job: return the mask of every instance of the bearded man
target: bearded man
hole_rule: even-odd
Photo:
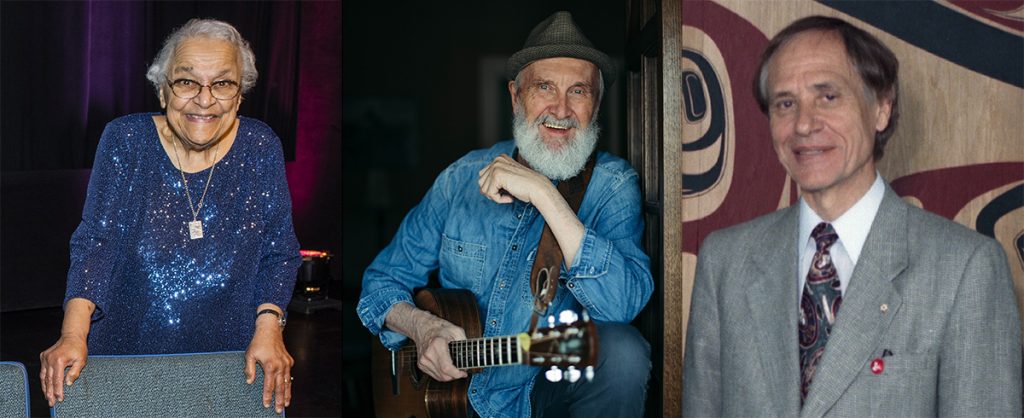
[[[365,272],[358,311],[363,324],[390,349],[396,349],[410,337],[416,344],[419,370],[441,382],[470,378],[466,391],[472,412],[485,417],[563,416],[642,416],[650,365],[650,347],[636,329],[628,325],[648,302],[653,286],[648,257],[640,247],[643,228],[638,175],[625,160],[594,150],[599,131],[595,120],[602,93],[614,77],[614,67],[608,56],[593,47],[567,12],[558,12],[541,22],[530,34],[523,49],[510,57],[507,66],[514,116],[514,139],[465,155],[442,172],[421,202],[405,218],[392,242],[383,250]],[[566,310],[587,311],[597,326],[599,352],[591,379],[568,378],[557,383],[547,380],[541,367],[521,366],[485,368],[470,376],[451,361],[449,342],[467,339],[464,329],[413,305],[412,291],[427,284],[429,275],[436,270],[442,288],[470,290],[479,308],[483,337],[514,335],[530,331],[538,292],[531,291],[531,279],[550,274],[554,297],[541,316]]]

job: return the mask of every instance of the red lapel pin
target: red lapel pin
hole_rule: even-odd
[[[878,375],[883,373],[885,366],[884,361],[880,358],[876,358],[871,362],[870,367],[873,374]]]

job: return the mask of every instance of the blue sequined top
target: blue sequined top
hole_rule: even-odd
[[[266,124],[240,116],[237,137],[225,156],[216,165],[200,214],[204,238],[190,240],[187,223],[193,219],[180,173],[163,149],[151,113],[126,115],[107,124],[98,146],[81,222],[71,238],[71,260],[65,301],[81,296],[97,305],[88,340],[89,354],[144,354],[246,350],[254,332],[256,307],[267,301],[285,309],[292,294],[296,272],[301,260],[292,224],[291,207],[280,140]],[[194,205],[199,203],[210,169],[186,175]]]

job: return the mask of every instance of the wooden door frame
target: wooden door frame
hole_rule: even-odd
[[[646,248],[651,257],[655,288],[650,302],[637,321],[638,326],[651,344],[652,375],[648,391],[647,416],[677,417],[681,415],[683,354],[693,278],[683,274],[682,224],[682,101],[679,89],[681,81],[682,20],[681,15],[682,1],[627,0],[627,70],[628,158],[640,175],[644,199]]]

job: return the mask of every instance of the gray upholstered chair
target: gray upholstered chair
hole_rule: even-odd
[[[263,371],[257,365],[257,380],[251,385],[244,383],[244,352],[224,352],[217,353],[122,356],[90,356],[80,378],[71,386],[65,388],[64,400],[51,409],[52,417],[277,417],[273,408],[262,408],[262,393]]]
[[[29,417],[30,413],[28,383],[27,374],[24,365],[18,362],[6,362],[0,362],[0,418],[22,418]]]

